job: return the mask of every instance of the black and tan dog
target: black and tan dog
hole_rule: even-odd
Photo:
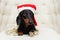
[[[19,36],[20,35],[27,34],[31,36],[32,36],[37,33],[34,32],[37,31],[33,22],[32,19],[34,17],[34,13],[30,10],[26,9],[22,11],[21,11],[17,17],[16,21],[18,26],[19,26],[17,30]]]

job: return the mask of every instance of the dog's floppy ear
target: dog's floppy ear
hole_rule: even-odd
[[[18,24],[19,26],[21,22],[21,18],[19,14],[16,19],[17,26]]]
[[[17,25],[20,25],[22,19],[23,11],[21,11],[17,17],[16,20]]]

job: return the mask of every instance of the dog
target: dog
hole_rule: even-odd
[[[38,33],[35,33],[39,31],[36,29],[32,19],[34,17],[34,13],[30,10],[29,9],[25,9],[19,13],[16,19],[16,22],[18,26],[17,32],[19,36],[25,34],[32,36],[35,34],[36,34]]]

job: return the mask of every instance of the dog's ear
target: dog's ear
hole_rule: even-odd
[[[18,24],[19,26],[21,22],[21,18],[19,14],[16,19],[17,26]]]

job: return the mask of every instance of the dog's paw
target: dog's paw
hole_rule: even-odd
[[[34,36],[34,32],[29,32],[29,36],[32,37]]]
[[[37,30],[33,32],[35,33],[33,34],[38,35],[39,31]]]

